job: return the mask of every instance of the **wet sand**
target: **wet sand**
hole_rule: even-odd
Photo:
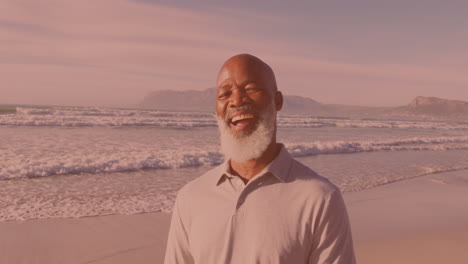
[[[462,263],[468,259],[468,171],[456,171],[425,176],[414,179],[393,183],[369,190],[344,194],[348,209],[352,226],[358,264],[377,263],[383,264],[390,263]],[[94,217],[0,222],[0,263],[25,263],[29,264],[40,263],[75,263],[79,264],[90,263],[100,264],[107,263],[163,263],[167,234],[171,215],[164,213],[146,213],[148,214],[102,216]]]

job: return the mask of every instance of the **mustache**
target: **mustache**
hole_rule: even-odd
[[[236,107],[233,107],[228,109],[224,117],[224,121],[226,121],[226,123],[229,119],[229,117],[233,116],[235,113],[243,111],[247,111],[252,112],[256,115],[258,114],[258,110],[253,107],[252,105],[247,104]]]

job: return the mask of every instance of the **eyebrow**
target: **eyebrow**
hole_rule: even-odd
[[[249,84],[256,84],[258,83],[252,80],[247,80],[245,81],[240,85],[245,86]]]
[[[255,84],[256,86],[257,82],[251,80],[247,80],[243,82],[239,85],[242,87],[247,86],[249,84]],[[229,83],[222,84],[221,86],[218,86],[218,89],[226,89],[232,87],[232,85],[229,81]]]
[[[225,84],[224,84],[220,86],[218,86],[218,89],[227,89],[231,87],[232,85],[228,83],[227,83]]]

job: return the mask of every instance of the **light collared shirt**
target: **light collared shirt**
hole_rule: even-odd
[[[165,264],[264,264],[297,264],[326,263],[355,264],[355,259],[348,215],[339,189],[327,180],[291,157],[285,147],[281,144],[281,151],[271,163],[245,184],[239,177],[231,175],[229,162],[227,161],[184,186],[179,192],[174,206],[165,259]]]

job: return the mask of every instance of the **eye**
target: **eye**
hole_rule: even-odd
[[[218,99],[225,99],[229,97],[231,93],[230,91],[224,91],[226,92],[222,92],[218,94]]]
[[[261,90],[259,88],[255,87],[247,87],[245,90],[245,91],[250,92],[255,92]]]

